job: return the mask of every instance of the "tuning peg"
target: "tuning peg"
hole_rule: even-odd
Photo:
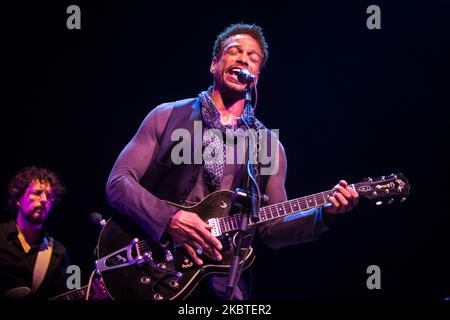
[[[401,203],[407,200],[407,198],[406,197],[402,197],[400,200],[400,204]]]
[[[371,177],[366,177],[362,179],[362,182],[367,182],[372,183],[373,181]]]
[[[394,201],[394,199],[392,198],[388,200],[388,204],[392,204]]]
[[[377,201],[376,204],[377,206],[382,205],[382,201]]]

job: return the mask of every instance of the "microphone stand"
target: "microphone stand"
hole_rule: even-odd
[[[243,238],[247,231],[250,216],[254,224],[259,220],[260,195],[258,186],[255,177],[255,167],[258,163],[253,163],[255,158],[255,151],[257,144],[256,138],[252,131],[255,121],[254,112],[252,105],[250,82],[245,89],[245,99],[244,112],[240,119],[246,124],[248,131],[247,155],[246,164],[247,175],[244,174],[245,178],[243,181],[243,189],[238,188],[234,191],[233,202],[238,202],[238,206],[242,209],[239,229],[236,237],[237,241],[234,255],[231,262],[228,277],[226,295],[226,300],[232,300],[235,290],[238,284],[242,269],[240,252],[241,252]],[[254,229],[253,228],[251,236],[253,238]]]

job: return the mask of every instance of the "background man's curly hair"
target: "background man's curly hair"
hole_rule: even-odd
[[[239,34],[245,34],[249,35],[255,39],[258,43],[264,55],[263,60],[261,67],[264,66],[268,58],[269,53],[268,50],[268,45],[266,41],[263,33],[262,28],[254,24],[249,24],[240,23],[236,24],[233,24],[229,26],[223,31],[218,35],[213,48],[213,57],[216,57],[221,54],[222,46],[226,39],[234,35]]]
[[[23,195],[29,186],[32,181],[37,180],[43,183],[49,183],[51,187],[53,192],[54,198],[53,204],[57,204],[60,200],[65,191],[65,189],[56,173],[53,172],[46,168],[34,166],[30,166],[22,169],[13,177],[9,185],[9,199],[8,203],[13,215],[17,214],[17,202]]]

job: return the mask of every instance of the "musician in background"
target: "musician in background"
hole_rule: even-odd
[[[49,236],[46,231],[46,222],[52,209],[60,200],[65,190],[58,176],[47,168],[32,166],[20,170],[12,179],[9,186],[9,203],[12,215],[10,220],[0,224],[0,297],[4,299],[13,299],[27,296],[32,298],[45,299],[67,290],[66,285],[66,270],[69,263],[68,253],[62,244]]]
[[[260,27],[246,24],[234,24],[225,29],[216,39],[210,69],[213,76],[213,85],[195,98],[161,104],[152,110],[144,120],[136,134],[118,157],[107,182],[107,198],[111,205],[134,220],[157,242],[169,236],[186,249],[193,261],[200,266],[203,262],[199,256],[201,252],[220,262],[222,245],[211,233],[211,226],[202,220],[197,214],[180,209],[161,200],[166,200],[188,206],[195,204],[215,190],[234,190],[241,185],[245,166],[241,163],[231,163],[226,158],[232,145],[225,144],[221,163],[173,163],[172,151],[179,141],[172,141],[172,135],[177,128],[193,134],[195,121],[201,121],[204,130],[212,128],[226,135],[228,129],[248,129],[237,119],[243,114],[245,85],[238,80],[237,75],[242,68],[255,75],[255,85],[268,56],[268,46]],[[262,224],[258,228],[258,235],[269,247],[276,248],[317,239],[327,228],[326,217],[350,211],[357,203],[358,193],[342,179],[334,188],[334,196],[330,198],[330,206],[326,208],[321,207]],[[265,205],[279,203],[287,200],[285,185],[287,163],[285,151],[275,135],[270,134],[271,139],[276,139],[276,156],[270,166],[277,169],[266,175],[260,174],[259,190],[270,198]],[[226,275],[212,275],[196,290],[199,297],[223,299],[225,295]],[[215,138],[204,134],[198,147],[192,135],[192,150],[201,152],[215,146]],[[249,299],[248,280],[244,274],[235,293],[237,299]],[[260,127],[264,126],[258,121]]]

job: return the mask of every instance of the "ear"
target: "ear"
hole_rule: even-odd
[[[213,57],[211,62],[210,71],[213,75],[214,74],[216,69],[217,61],[216,57]]]

